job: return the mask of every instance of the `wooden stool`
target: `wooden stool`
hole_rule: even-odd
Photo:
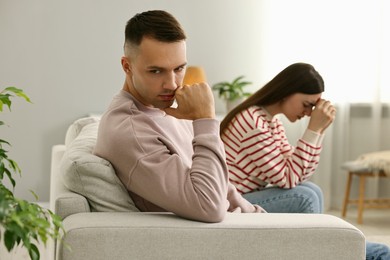
[[[346,188],[345,197],[342,210],[342,217],[346,216],[348,204],[358,204],[358,217],[357,221],[359,225],[363,223],[363,210],[369,208],[390,208],[390,198],[380,199],[365,199],[365,188],[366,178],[379,177],[390,177],[390,176],[386,175],[383,171],[378,172],[374,172],[367,170],[361,170],[357,171],[348,171],[348,179]],[[358,177],[359,181],[359,195],[358,199],[353,200],[349,199],[352,182],[353,175],[354,176]]]

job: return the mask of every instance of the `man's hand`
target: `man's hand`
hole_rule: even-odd
[[[316,104],[314,109],[311,114],[311,116],[308,127],[311,130],[316,132],[323,133],[330,124],[334,121],[336,113],[336,110],[334,106],[329,101],[322,99],[320,99]]]
[[[191,86],[185,85],[176,89],[175,96],[177,104],[177,108],[172,108],[172,107],[164,109],[167,114],[179,119],[183,119],[194,120],[204,118],[215,118],[215,113],[214,98],[211,89],[207,83],[198,83]]]

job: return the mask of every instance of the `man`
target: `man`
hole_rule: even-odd
[[[229,183],[224,147],[219,137],[219,122],[215,118],[213,95],[209,86],[205,83],[194,84],[193,86],[182,86],[186,65],[186,36],[180,25],[174,17],[165,11],[148,11],[134,16],[127,24],[125,32],[124,56],[121,61],[126,77],[122,90],[115,96],[100,122],[97,142],[94,153],[110,161],[119,177],[128,190],[138,209],[142,211],[168,211],[189,219],[207,222],[221,222],[227,212],[265,212],[260,206],[251,204],[240,195],[233,185]],[[383,245],[374,243],[367,243],[367,259],[389,259],[389,248]],[[177,107],[172,107],[176,99]]]
[[[206,83],[201,83],[190,86],[182,86],[186,65],[186,36],[180,25],[174,17],[165,11],[148,11],[135,16],[128,22],[125,32],[124,57],[120,60],[126,76],[123,88],[119,94],[115,96],[107,111],[101,119],[95,153],[111,162],[121,180],[128,190],[137,207],[142,211],[169,211],[185,218],[207,222],[220,222],[228,211],[235,212],[263,212],[262,208],[245,200],[229,182],[224,147],[219,137],[219,121],[215,119],[215,111],[212,91]],[[176,99],[177,107],[172,107]]]

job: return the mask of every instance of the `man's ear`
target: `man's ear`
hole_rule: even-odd
[[[130,60],[127,57],[123,56],[121,59],[122,68],[126,74],[132,73],[131,72]]]

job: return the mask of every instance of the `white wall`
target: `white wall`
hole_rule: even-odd
[[[18,162],[22,170],[22,178],[17,178],[16,195],[21,198],[34,200],[29,190],[35,191],[41,201],[49,201],[50,155],[52,145],[63,142],[66,129],[71,122],[91,112],[103,112],[112,96],[122,87],[123,77],[120,65],[124,35],[125,24],[130,17],[139,12],[152,9],[164,9],[175,15],[185,28],[188,38],[188,60],[190,65],[200,65],[204,66],[210,84],[225,80],[230,80],[239,75],[244,75],[258,87],[267,79],[262,78],[262,53],[261,49],[262,29],[262,1],[256,0],[235,1],[231,0],[195,0],[191,1],[171,0],[146,1],[126,0],[105,1],[101,0],[69,0],[65,1],[53,0],[0,0],[0,90],[9,85],[21,88],[31,97],[33,104],[28,104],[19,100],[14,101],[12,113],[2,112],[0,120],[5,121],[10,127],[1,127],[0,138],[12,142],[10,157]],[[217,111],[223,111],[224,107],[221,102],[217,102]]]

